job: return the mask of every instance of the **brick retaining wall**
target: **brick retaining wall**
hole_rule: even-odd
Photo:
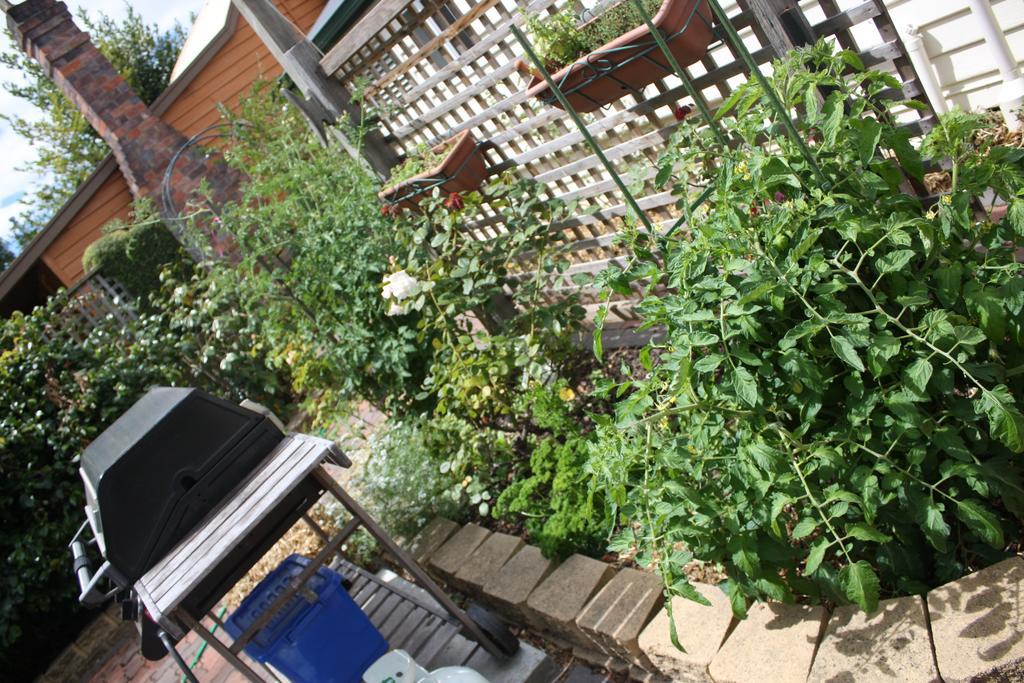
[[[122,621],[119,617],[119,606],[115,604],[98,615],[79,635],[76,640],[65,648],[62,652],[50,665],[46,672],[38,679],[38,683],[61,683],[83,680],[106,661],[111,653],[127,640],[135,638],[135,630],[132,623]]]

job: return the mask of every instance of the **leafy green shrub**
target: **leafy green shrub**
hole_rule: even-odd
[[[368,447],[369,457],[357,484],[367,508],[391,534],[410,538],[433,517],[439,515],[460,520],[471,505],[483,516],[489,515],[493,488],[504,483],[510,477],[514,455],[506,436],[493,430],[482,429],[451,416],[437,418],[413,417],[389,423],[371,437]]]
[[[287,396],[275,374],[269,371],[250,337],[236,335],[230,312],[219,306],[208,285],[196,287],[187,282],[167,283],[175,298],[155,302],[153,312],[127,324],[110,316],[89,329],[83,317],[71,314],[67,297],[63,293],[26,316],[18,313],[0,323],[0,392],[5,406],[0,415],[0,526],[0,556],[5,558],[0,575],[0,666],[7,672],[24,671],[23,651],[60,643],[39,643],[55,624],[66,624],[77,613],[77,586],[70,569],[66,545],[82,521],[83,487],[77,473],[79,452],[153,385],[197,386],[234,401],[248,396],[271,405]],[[231,354],[246,358],[228,369]]]
[[[225,285],[236,293],[242,314],[252,320],[252,326],[278,366],[289,368],[298,391],[307,392],[331,388],[340,399],[361,398],[382,406],[393,400],[400,401],[417,392],[424,373],[424,352],[415,345],[415,316],[390,317],[380,293],[381,280],[397,247],[392,226],[381,217],[377,198],[378,182],[363,166],[336,147],[323,148],[298,114],[266,86],[261,86],[243,105],[237,141],[225,154],[229,162],[247,175],[239,201],[223,207],[219,221],[237,242],[239,263],[225,275]]]
[[[595,502],[589,493],[583,467],[587,459],[589,444],[586,438],[571,435],[564,442],[556,437],[548,437],[541,440],[530,457],[530,475],[516,479],[498,498],[494,516],[512,521],[525,519],[525,527],[546,557],[562,559],[576,552],[593,555],[602,554],[611,524],[610,516],[604,513],[604,506],[600,498]]]
[[[238,402],[245,398],[257,400],[281,416],[285,416],[293,400],[290,377],[286,368],[276,367],[272,362],[272,349],[261,336],[258,321],[239,310],[237,291],[231,289],[236,277],[229,263],[221,263],[202,269],[195,269],[186,261],[176,268],[165,270],[161,276],[161,290],[150,297],[148,314],[140,318],[135,336],[142,343],[161,346],[172,353],[172,361],[186,377],[192,377],[220,396]]]
[[[97,268],[105,276],[112,278],[122,285],[135,297],[140,305],[147,306],[149,295],[160,288],[160,273],[166,266],[177,263],[189,263],[188,258],[178,242],[159,217],[151,201],[146,200],[136,203],[131,222],[114,221],[103,229],[103,235],[86,249],[83,256],[83,268],[87,273]]]
[[[433,350],[419,400],[435,400],[437,413],[451,413],[470,420],[493,420],[514,415],[514,398],[532,382],[559,374],[577,356],[570,337],[579,327],[583,312],[574,295],[557,302],[544,302],[541,292],[558,281],[569,265],[568,258],[550,243],[551,226],[571,215],[575,207],[541,199],[538,185],[503,175],[485,188],[489,209],[497,213],[508,232],[485,240],[466,228],[466,221],[479,207],[483,195],[475,192],[460,197],[457,203],[436,195],[423,199],[420,212],[405,214],[396,221],[395,232],[403,246],[403,260],[394,264],[384,292],[395,312],[417,315],[418,345]],[[505,311],[498,303],[503,300],[514,303],[514,311]]]
[[[855,55],[819,45],[774,64],[772,81],[787,109],[804,108],[797,125],[809,143],[810,162],[786,134],[756,81],[742,87],[721,107],[736,147],[719,145],[708,130],[684,126],[661,161],[659,181],[673,185],[689,229],[669,237],[634,236],[636,260],[626,272],[608,272],[608,282],[634,281],[648,288],[640,308],[646,324],[666,326],[667,340],[652,344],[645,375],[625,383],[614,417],[603,418],[588,466],[625,527],[613,547],[638,547],[638,560],[659,570],[671,593],[697,598],[682,569],[692,557],[726,566],[734,609],[742,614],[749,597],[790,601],[799,596],[855,603],[872,611],[881,595],[917,593],[1008,555],[1007,539],[1019,538],[1024,502],[1019,454],[1024,451],[1024,276],[1013,250],[1024,238],[1024,152],[981,144],[973,136],[977,118],[957,111],[943,118],[922,145],[930,160],[951,162],[952,191],[931,207],[900,189],[908,178],[921,180],[924,161],[879,101],[897,82],[887,75],[864,70]],[[974,208],[989,186],[1010,205],[1007,217],[996,224]],[[703,185],[712,189],[706,204],[692,212],[688,204]]]

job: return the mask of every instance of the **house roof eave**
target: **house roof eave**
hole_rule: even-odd
[[[4,299],[24,276],[28,274],[47,249],[57,238],[72,219],[84,206],[93,195],[118,168],[112,153],[107,156],[78,188],[53,218],[25,247],[21,252],[0,275],[0,300]]]

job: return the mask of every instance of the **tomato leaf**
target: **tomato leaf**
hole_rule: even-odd
[[[971,500],[962,500],[957,502],[957,513],[959,518],[975,533],[990,546],[1000,549],[1005,545],[1003,530],[997,517],[978,502]]]
[[[948,538],[950,533],[950,529],[943,516],[942,510],[936,505],[934,501],[928,501],[921,511],[921,528],[930,544],[937,550],[941,552],[945,552]]]
[[[1024,417],[1016,407],[1013,397],[1006,385],[998,385],[992,389],[982,392],[981,405],[989,420],[991,434],[1015,453],[1024,452]]]
[[[927,385],[931,378],[933,373],[933,368],[931,364],[927,359],[921,358],[910,365],[905,372],[905,380],[916,391],[921,394],[925,394]]]
[[[840,336],[834,336],[831,340],[831,345],[836,355],[853,368],[861,372],[865,371],[865,367],[853,345],[846,337]]]
[[[840,570],[839,581],[847,598],[856,604],[866,612],[873,612],[877,609],[880,587],[878,578],[868,561],[860,560],[853,564],[845,566]]]
[[[799,540],[813,533],[817,526],[817,522],[811,518],[803,518],[794,526],[791,537],[795,540]]]
[[[752,374],[743,366],[738,366],[733,373],[733,387],[737,397],[745,403],[752,407],[757,404],[758,394],[758,389],[756,380]]]
[[[807,576],[814,573],[819,567],[830,544],[824,539],[820,539],[812,547],[805,564],[804,575]]]

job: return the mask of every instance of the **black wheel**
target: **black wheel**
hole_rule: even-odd
[[[511,657],[520,649],[520,640],[512,634],[507,625],[500,619],[489,611],[477,604],[470,602],[466,612],[469,617],[492,641],[504,656]]]

